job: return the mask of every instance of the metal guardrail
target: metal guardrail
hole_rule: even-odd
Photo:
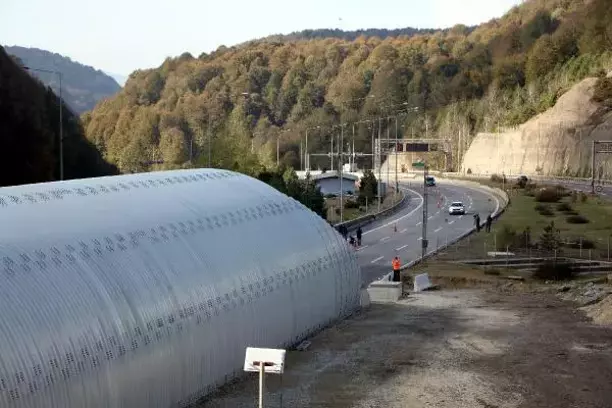
[[[401,208],[409,199],[408,194],[403,193],[403,196],[401,200],[390,207],[377,213],[371,214],[341,223],[333,224],[334,228],[338,229],[337,228],[342,225],[346,226],[349,231],[356,228],[365,226],[381,218],[391,215]]]
[[[469,184],[471,188],[483,190],[494,196],[499,200],[500,206],[496,212],[492,214],[492,218],[495,220],[501,216],[510,203],[510,198],[506,192],[500,189],[486,186],[476,182],[447,179],[442,179],[442,180],[454,182],[454,183]],[[473,226],[472,228],[454,239],[430,251],[423,257],[419,258],[404,265],[399,270],[403,271],[413,267],[435,255],[439,252],[474,233],[477,227]],[[384,276],[378,281],[391,281],[394,273],[390,272]],[[484,227],[485,223],[483,221],[481,227]]]
[[[530,179],[538,181],[558,181],[567,183],[582,184],[590,184],[592,179],[590,178],[585,178],[564,176],[544,175],[525,175]],[[502,177],[504,174],[493,173],[485,174],[469,174],[457,173],[439,172],[440,176],[452,178],[475,179],[489,179],[494,175]],[[599,179],[595,178],[595,183],[599,185],[612,185],[612,179]],[[524,174],[505,174],[507,181],[508,180],[513,180],[523,175]]]

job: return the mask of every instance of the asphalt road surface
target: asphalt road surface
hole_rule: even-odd
[[[417,183],[413,183],[413,187],[406,183],[401,186],[410,197],[410,202],[400,211],[389,218],[365,227],[362,239],[362,246],[356,250],[358,261],[361,267],[364,286],[380,278],[391,271],[391,262],[394,256],[399,256],[403,265],[419,258],[421,254],[423,192],[422,187],[416,187]],[[495,198],[481,191],[451,184],[438,184],[438,186],[428,188],[428,208],[427,237],[429,241],[428,252],[435,250],[438,245],[442,246],[463,234],[474,225],[474,214],[479,213],[483,222],[487,215],[495,211],[500,204]],[[455,201],[462,201],[466,209],[466,215],[448,215],[448,206]]]

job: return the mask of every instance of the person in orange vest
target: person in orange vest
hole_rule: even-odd
[[[400,282],[400,272],[401,264],[400,260],[398,256],[395,256],[392,262],[393,276],[393,282]]]

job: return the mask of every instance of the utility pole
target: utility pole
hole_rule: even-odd
[[[333,171],[334,169],[334,145],[333,140],[334,142],[334,135],[332,130],[332,134],[330,140],[330,153],[331,151],[330,158],[330,171]]]
[[[381,190],[382,170],[382,166],[381,147],[380,143],[381,135],[381,124],[382,118],[379,118],[378,137],[377,143],[376,150],[378,169],[378,212],[380,212],[381,202]]]
[[[343,157],[344,152],[343,137],[343,132],[345,124],[341,124],[341,130],[339,148],[339,164],[340,186],[340,222],[343,223],[343,210],[344,206],[343,199]]]
[[[372,132],[371,137],[372,158],[372,171],[374,174],[375,170],[375,141],[375,124],[372,122],[370,123]]]
[[[300,137],[300,169],[302,172],[303,168],[303,141]]]
[[[209,114],[207,129],[208,137],[208,168],[211,168],[212,150],[211,141],[212,137],[211,124],[211,119]]]
[[[386,188],[388,188],[390,183],[390,177],[389,173],[390,169],[390,165],[389,160],[391,156],[388,153],[387,158],[387,166],[386,173],[387,171],[386,180]],[[387,131],[387,140],[391,139],[390,138],[390,127],[389,125],[390,117],[387,117],[387,125],[386,123]]]
[[[305,146],[304,156],[305,170],[307,171],[311,170],[309,169],[308,150],[308,129],[306,129]]]
[[[592,168],[591,193],[595,195],[595,182],[596,162],[596,149],[597,141],[593,141],[592,144]]]
[[[428,187],[427,185],[428,167],[426,163],[424,164],[423,179],[423,201],[422,224],[422,251],[421,260],[423,260],[426,254],[428,245],[427,234],[428,208]]]
[[[395,191],[394,200],[397,201],[398,189],[399,189],[398,174],[398,143],[399,145],[398,136],[398,119],[396,115],[395,120],[395,173]]]

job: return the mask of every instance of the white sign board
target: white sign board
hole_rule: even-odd
[[[260,372],[260,363],[264,364],[264,373],[282,374],[284,371],[284,363],[286,351],[287,350],[281,349],[257,348],[249,347],[246,350],[244,366],[244,372]]]

